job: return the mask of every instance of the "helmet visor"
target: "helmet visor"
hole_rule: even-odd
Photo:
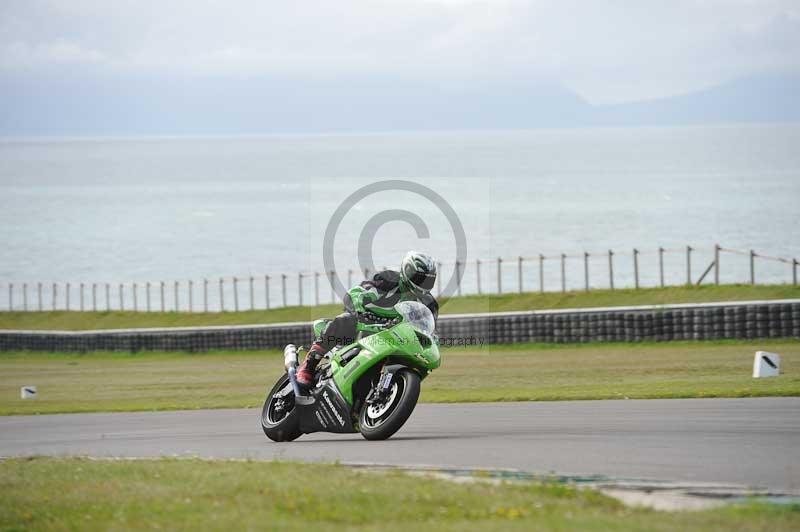
[[[436,280],[436,273],[426,273],[417,271],[410,265],[406,265],[406,277],[411,284],[418,289],[428,292],[433,288]]]

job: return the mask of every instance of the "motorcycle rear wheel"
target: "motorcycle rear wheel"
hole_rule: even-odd
[[[285,405],[283,409],[280,408],[279,399],[274,395],[288,385],[289,381],[288,375],[284,374],[276,383],[268,394],[262,409],[261,420],[262,428],[266,436],[270,439],[277,442],[284,442],[291,441],[299,437],[302,433],[299,427],[299,419],[297,411],[294,407],[294,395],[292,394],[281,400]]]
[[[393,388],[386,403],[381,405],[364,405],[360,414],[360,431],[363,437],[368,440],[386,440],[401,428],[408,419],[415,408],[420,392],[420,377],[410,369],[401,369],[394,376]]]

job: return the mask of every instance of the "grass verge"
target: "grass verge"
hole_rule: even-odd
[[[719,286],[690,286],[659,288],[577,291],[562,293],[529,293],[454,297],[442,302],[442,314],[598,307],[659,304],[785,299],[800,298],[800,287],[788,285],[723,285]],[[161,312],[150,313],[126,311],[94,312],[0,312],[0,329],[50,330],[73,330],[160,327],[228,325],[274,323],[312,320],[321,317],[331,317],[341,312],[341,304],[310,307],[291,307],[269,310],[215,313]]]
[[[714,397],[800,396],[800,340],[764,340],[756,341],[678,342],[665,343],[489,346],[479,349],[443,349],[442,367],[423,382],[421,402],[437,402]],[[130,411],[261,406],[266,392],[282,371],[282,354],[274,352],[150,353],[58,353],[0,352],[0,415],[104,411]],[[751,377],[753,352],[762,349],[782,354],[781,376],[758,380]],[[38,385],[39,397],[33,400],[20,400],[20,386]]]
[[[774,530],[797,530],[800,526],[800,507],[793,505],[780,507],[754,503],[698,512],[668,513],[628,507],[593,490],[579,490],[563,484],[461,484],[398,473],[377,474],[353,471],[343,466],[270,462],[222,462],[191,460],[103,461],[34,458],[0,461],[0,529],[128,530],[149,529],[186,530],[459,530]],[[296,478],[318,479],[297,486]]]

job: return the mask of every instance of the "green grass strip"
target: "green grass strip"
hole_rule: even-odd
[[[797,505],[777,506],[751,503],[698,512],[664,512],[626,507],[617,501],[588,489],[577,489],[564,484],[532,483],[457,483],[394,472],[380,473],[358,472],[342,466],[292,463],[180,460],[94,461],[90,460],[37,458],[0,461],[0,530],[372,530],[393,531],[422,530],[451,531],[478,530],[635,530],[644,531],[703,530],[707,531],[750,530],[790,531],[800,529],[800,509]]]
[[[793,339],[778,340],[607,344],[486,346],[481,349],[452,348],[443,350],[441,367],[423,382],[421,402],[465,402],[650,398],[792,396],[800,396],[800,341]],[[283,371],[282,355],[276,351],[263,352],[221,351],[197,354],[173,352],[110,353],[98,352],[85,354],[69,353],[0,352],[0,414],[159,410],[240,407],[261,407],[267,390]],[[756,350],[768,350],[782,355],[781,376],[757,380],[751,377],[753,357]],[[38,385],[38,399],[20,400],[20,386]]]

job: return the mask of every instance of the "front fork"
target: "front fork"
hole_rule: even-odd
[[[394,379],[394,373],[398,370],[405,367],[401,365],[385,365],[381,370],[378,382],[370,391],[365,401],[366,404],[371,404],[385,399],[389,395]]]

